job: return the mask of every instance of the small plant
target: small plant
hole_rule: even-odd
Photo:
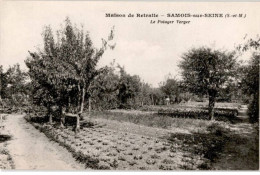
[[[161,157],[159,155],[155,154],[151,155],[151,158],[154,159],[159,159]]]
[[[165,146],[160,148],[155,149],[156,152],[159,153],[160,153],[167,150],[167,146],[166,148]]]
[[[118,160],[125,161],[126,160],[123,156],[119,156],[118,159]]]
[[[198,169],[203,170],[210,170],[211,168],[211,166],[209,162],[204,162],[198,166]]]
[[[113,156],[113,157],[117,155],[117,154],[113,152],[110,152],[106,155],[109,156]]]
[[[167,164],[173,164],[175,162],[172,160],[168,159],[164,159],[162,162],[162,163]]]
[[[186,164],[178,166],[182,169],[187,170],[194,170],[193,166],[192,166],[188,164]]]
[[[147,170],[148,168],[142,166],[138,168],[141,170]]]
[[[88,143],[88,141],[84,140],[83,142],[84,144]]]
[[[2,149],[1,152],[1,154],[8,155],[9,153],[6,149]]]
[[[175,157],[175,154],[171,153],[170,152],[168,156],[172,158]]]
[[[134,147],[133,150],[139,150],[139,148],[138,147]]]
[[[135,158],[133,159],[137,160],[141,160],[143,158],[142,155],[137,155],[133,157]]]
[[[137,164],[137,162],[132,160],[127,163],[131,166],[132,166],[136,164]]]
[[[147,159],[146,162],[147,164],[152,165],[156,163],[156,160],[152,159]]]
[[[116,169],[118,166],[118,162],[115,158],[111,164],[110,162],[110,165],[111,167]]]
[[[170,148],[170,152],[175,153],[177,151],[176,147],[172,146]]]
[[[99,146],[98,146],[97,145],[96,150],[99,150],[103,147]]]
[[[159,168],[161,170],[174,170],[174,167],[167,165],[160,165]]]
[[[107,142],[103,142],[102,145],[108,145],[108,143]]]

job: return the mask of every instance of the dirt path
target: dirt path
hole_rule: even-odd
[[[234,124],[230,125],[230,130],[236,134],[233,138],[237,139],[227,143],[223,151],[223,156],[214,164],[214,168],[218,170],[259,170],[259,157],[257,153],[259,152],[259,139],[258,132],[254,127],[253,125],[249,123],[249,121],[247,113],[247,108],[243,107],[245,108],[240,109],[238,117],[241,121],[241,122]]]
[[[60,146],[55,142],[49,140],[45,135],[34,128],[33,126],[26,122],[22,115],[16,115],[12,114],[7,116],[5,123],[5,130],[12,135],[12,140],[8,141],[7,147],[13,159],[15,165],[15,169],[26,169],[33,170],[31,169],[44,170],[80,170],[85,169],[83,165],[77,163],[70,153],[67,150]]]

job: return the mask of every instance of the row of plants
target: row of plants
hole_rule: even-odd
[[[0,108],[0,113],[8,114],[15,113],[23,113],[26,109],[26,107],[4,107]]]
[[[79,163],[85,164],[85,168],[89,168],[98,170],[111,169],[107,166],[101,165],[99,165],[99,159],[91,157],[91,156],[85,154],[81,151],[76,149],[70,144],[63,139],[61,139],[61,135],[56,131],[55,126],[54,127],[48,124],[41,124],[37,122],[35,122],[35,118],[43,118],[40,116],[36,116],[32,117],[26,117],[26,120],[30,123],[37,129],[41,132],[43,132],[47,137],[53,141],[57,142],[59,145],[67,149],[72,155]],[[73,137],[77,138],[77,134]]]
[[[99,129],[95,127],[87,128],[83,128],[79,135],[72,132],[70,127],[61,128],[57,125],[55,125],[32,123],[35,127],[37,129],[45,134],[50,139],[58,143],[72,153],[73,157],[87,168],[102,170],[110,169],[114,170],[116,169],[123,170],[148,170],[152,169],[169,170],[185,169],[192,170],[196,169],[200,164],[204,162],[205,158],[197,159],[198,155],[188,155],[188,151],[180,152],[178,150],[181,146],[182,141],[180,140],[170,144],[166,139],[161,139],[126,133],[124,132],[117,132],[104,129]]]
[[[165,115],[173,117],[182,117],[186,118],[205,119],[209,119],[209,114],[208,109],[202,108],[169,108],[167,109],[159,109],[158,112],[159,115]],[[220,118],[224,118],[222,117],[229,119],[234,118],[238,115],[238,111],[235,109],[220,109],[216,108],[215,111],[215,115],[216,119]]]

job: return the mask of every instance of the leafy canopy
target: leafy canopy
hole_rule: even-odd
[[[56,39],[54,36],[50,26],[46,26],[42,34],[44,43],[44,47],[36,52],[30,52],[29,50],[30,55],[26,61],[26,64],[29,69],[29,74],[34,85],[35,97],[39,103],[50,104],[58,104],[63,106],[68,104],[69,98],[75,105],[79,105],[80,101],[84,103],[85,91],[87,91],[95,77],[103,70],[101,69],[97,69],[97,64],[107,47],[113,48],[115,47],[108,44],[113,38],[114,34],[112,30],[107,40],[102,40],[104,45],[99,49],[95,48],[90,38],[89,33],[84,32],[83,28],[79,29],[77,26],[73,26],[68,18],[65,21],[65,26],[56,32]]]
[[[197,49],[193,49],[183,54],[181,64],[180,62],[179,66],[182,70],[182,75],[184,82],[185,86],[192,92],[196,94],[201,95],[209,94],[209,91],[217,92],[223,87],[224,87],[227,81],[231,81],[235,73],[236,61],[235,56],[234,58],[235,52],[230,52],[215,50],[210,49],[212,48],[201,47]]]

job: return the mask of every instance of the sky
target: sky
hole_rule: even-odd
[[[239,2],[241,3],[229,2],[210,3],[204,2],[189,3],[175,2],[127,2],[117,1],[113,2],[59,1],[0,1],[0,63],[5,69],[18,62],[25,71],[27,69],[23,61],[28,57],[28,51],[36,51],[37,47],[42,48],[42,32],[45,25],[50,25],[54,31],[58,30],[66,17],[69,17],[73,24],[83,25],[85,30],[89,32],[94,44],[98,49],[101,45],[101,38],[107,38],[111,28],[115,25],[115,36],[114,41],[116,44],[115,50],[107,50],[100,61],[99,67],[107,65],[113,61],[125,67],[126,71],[132,75],[136,74],[140,76],[142,80],[150,84],[154,87],[158,87],[159,83],[165,80],[166,75],[170,74],[179,78],[180,74],[178,67],[182,55],[190,49],[202,46],[207,46],[217,49],[232,51],[236,44],[242,43],[245,36],[249,37],[254,37],[259,34],[260,24],[260,3]],[[207,13],[240,14],[246,14],[246,18],[166,18],[167,13],[182,13],[203,14]],[[129,14],[159,14],[160,18],[138,17],[131,18],[127,17],[105,17],[105,13]],[[175,21],[174,24],[150,24],[151,19],[156,21],[161,20]],[[176,24],[176,20],[184,20],[191,22],[188,24]]]

